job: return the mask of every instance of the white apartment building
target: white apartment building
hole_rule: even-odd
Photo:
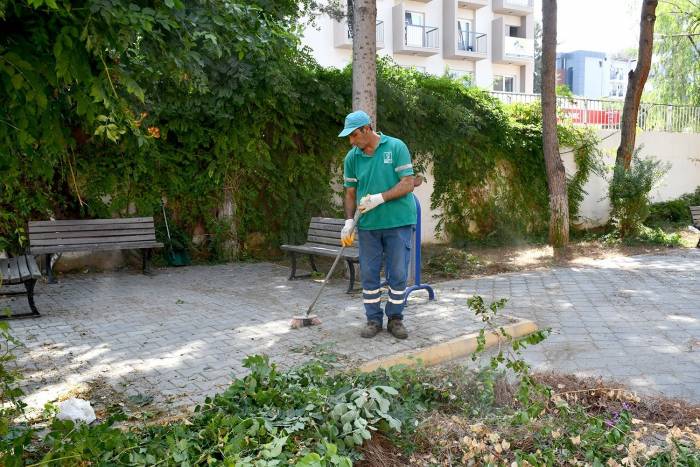
[[[534,63],[534,27],[533,0],[377,0],[377,55],[388,55],[398,64],[436,75],[450,74],[455,77],[469,75],[473,84],[494,91],[533,93]],[[352,56],[352,42],[346,20],[338,22],[323,14],[315,19],[316,27],[307,27],[302,42],[311,49],[317,62],[323,66],[341,68],[350,63]]]

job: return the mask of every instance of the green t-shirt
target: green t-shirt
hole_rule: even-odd
[[[414,174],[410,153],[405,143],[398,139],[379,133],[380,141],[373,156],[366,155],[361,149],[354,147],[347,153],[344,162],[344,187],[356,187],[356,202],[358,206],[361,198],[368,194],[377,194],[389,190],[397,184],[402,177],[409,176]],[[415,203],[412,192],[402,197],[383,203],[360,217],[358,228],[366,230],[384,229],[416,224],[417,216]]]

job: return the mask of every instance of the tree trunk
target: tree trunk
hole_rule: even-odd
[[[556,98],[556,69],[557,5],[557,0],[543,0],[542,67],[541,95],[543,130],[543,146],[549,195],[550,216],[549,235],[549,241],[556,251],[567,246],[569,239],[569,217],[567,187],[564,166],[560,156],[557,133]]]
[[[227,237],[222,246],[223,252],[223,258],[230,261],[237,259],[239,248],[236,213],[236,207],[233,194],[235,189],[231,185],[226,185],[223,190],[224,196],[223,202],[218,212],[218,219],[229,224],[229,231]]]
[[[374,128],[377,129],[376,110],[376,19],[377,13],[376,0],[353,0],[352,26],[353,48],[352,68],[353,76],[353,110],[364,110],[371,118]]]
[[[653,38],[655,19],[655,12],[659,0],[644,0],[641,15],[638,57],[635,69],[628,74],[629,79],[626,93],[621,122],[621,138],[616,157],[616,166],[623,166],[625,170],[629,169],[635,145],[638,114],[641,97],[650,70],[653,48]]]

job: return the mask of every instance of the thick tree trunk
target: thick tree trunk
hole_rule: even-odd
[[[559,153],[557,130],[556,99],[556,71],[555,67],[556,55],[557,20],[557,0],[543,0],[542,69],[541,94],[543,127],[543,145],[549,194],[550,215],[549,236],[549,242],[556,250],[567,246],[569,239],[569,216],[567,186],[564,166]]]
[[[644,0],[641,15],[638,57],[635,69],[629,72],[629,77],[621,122],[621,138],[620,145],[617,150],[616,161],[616,166],[623,166],[625,170],[629,169],[635,145],[638,114],[641,97],[650,70],[653,48],[653,38],[655,19],[655,12],[659,0]]]
[[[376,23],[377,9],[375,0],[353,0],[352,28],[353,32],[353,57],[352,61],[353,81],[353,110],[363,110],[368,113],[372,120],[375,130],[377,126],[376,113]]]

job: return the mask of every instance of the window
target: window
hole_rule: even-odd
[[[413,65],[398,65],[401,67],[405,69],[418,71],[423,73],[427,73],[427,70],[425,66]]]
[[[519,27],[517,26],[507,26],[506,25],[507,29],[508,36],[513,37],[520,37],[519,34]]]
[[[472,21],[467,19],[457,19],[458,43],[458,50],[470,51],[474,51],[474,43],[472,29]]]
[[[508,92],[514,92],[514,88],[515,76],[508,76],[494,75],[493,86],[493,91]]]
[[[409,11],[405,11],[405,44],[409,46],[418,47],[424,47],[424,35],[425,17],[424,13]]]
[[[468,86],[473,85],[474,81],[474,73],[470,71],[457,69],[447,68],[447,75],[451,78],[459,81]]]

